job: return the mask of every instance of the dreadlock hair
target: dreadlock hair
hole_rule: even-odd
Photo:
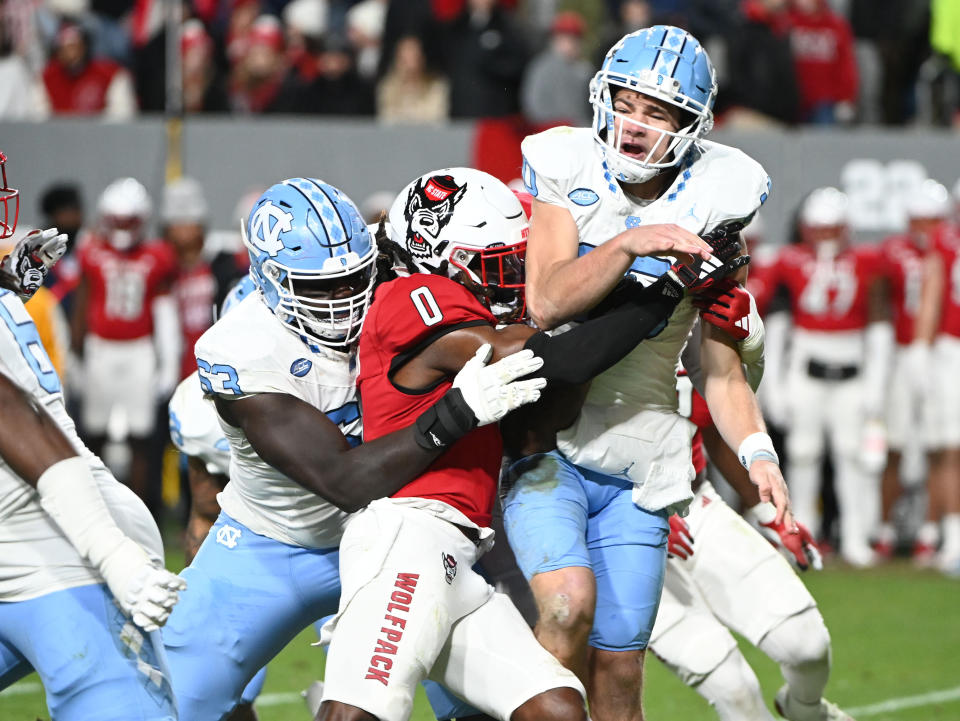
[[[380,215],[377,229],[374,235],[374,239],[377,245],[378,253],[376,263],[376,285],[394,279],[398,277],[397,269],[403,269],[409,274],[414,274],[418,272],[411,253],[405,248],[390,239],[386,230],[387,213],[383,211]]]

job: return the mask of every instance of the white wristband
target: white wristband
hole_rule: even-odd
[[[776,508],[771,502],[760,502],[745,511],[744,516],[749,520],[753,521],[759,525],[768,525],[773,523],[776,518]]]
[[[774,448],[772,440],[768,434],[763,432],[757,432],[748,436],[740,445],[738,451],[738,457],[742,466],[748,470],[754,461],[761,460],[770,461],[779,465],[779,459]]]

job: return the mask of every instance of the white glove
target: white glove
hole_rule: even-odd
[[[125,536],[116,549],[101,561],[98,569],[123,612],[130,616],[136,625],[149,632],[159,629],[166,621],[179,598],[178,592],[186,588],[185,580],[167,570],[148,557],[141,547]]]
[[[536,402],[547,382],[545,378],[535,378],[517,381],[517,379],[539,370],[544,361],[527,348],[505,357],[491,365],[485,365],[492,356],[491,344],[483,344],[454,378],[453,387],[459,389],[466,403],[477,419],[477,425],[481,426],[497,422],[510,412],[525,404]]]
[[[16,279],[18,286],[17,292],[23,300],[29,299],[42,285],[47,274],[66,252],[68,235],[59,233],[55,227],[44,230],[32,230],[19,240],[13,250],[0,261],[0,269]]]

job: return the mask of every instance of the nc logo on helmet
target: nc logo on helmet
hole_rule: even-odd
[[[250,242],[257,248],[267,253],[272,257],[277,255],[285,247],[279,237],[281,233],[290,231],[292,228],[293,214],[285,211],[268,200],[256,210],[250,224],[251,237]]]

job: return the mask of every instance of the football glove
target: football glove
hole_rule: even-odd
[[[749,292],[732,279],[725,278],[703,292],[696,295],[693,302],[696,307],[700,309],[702,319],[733,337],[737,342],[747,338],[751,329],[751,302]]]
[[[744,515],[773,546],[784,553],[799,569],[804,571],[811,567],[815,570],[822,570],[822,558],[816,543],[809,530],[805,525],[795,522],[800,533],[790,533],[784,523],[775,523],[776,510],[771,503],[759,503],[746,511]]]
[[[497,422],[513,410],[525,404],[536,402],[547,380],[541,377],[516,380],[535,372],[543,366],[543,360],[527,348],[505,357],[493,364],[486,365],[492,355],[491,344],[483,344],[455,376],[452,388],[417,419],[415,434],[418,444],[427,449],[445,448],[477,427]]]
[[[32,230],[19,241],[10,253],[0,261],[0,269],[13,278],[16,286],[15,290],[24,301],[32,297],[42,284],[48,272],[60,259],[67,250],[67,235],[59,233],[55,227],[44,230]]]
[[[670,528],[667,547],[669,557],[670,556],[685,560],[692,556],[694,552],[692,545],[694,541],[690,532],[688,525],[684,519],[674,513],[668,520]]]
[[[707,289],[723,278],[727,277],[748,264],[750,259],[749,255],[739,255],[741,248],[738,235],[744,224],[738,221],[720,226],[700,237],[712,247],[712,258],[708,260],[698,260],[691,266],[678,262],[674,263],[666,274],[685,289],[696,292]]]
[[[100,564],[99,570],[123,612],[130,616],[135,624],[147,632],[155,631],[165,624],[174,606],[179,601],[179,591],[186,589],[186,581],[162,567],[159,563],[151,560],[135,542],[125,538],[116,551]]]

